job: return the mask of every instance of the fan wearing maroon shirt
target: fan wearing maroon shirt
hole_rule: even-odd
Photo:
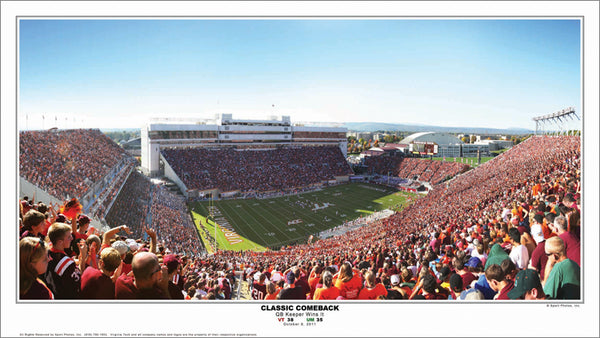
[[[265,297],[267,293],[265,282],[266,278],[266,274],[262,273],[261,273],[258,281],[254,281],[252,285],[251,295],[253,300],[263,300]]]
[[[463,281],[463,285],[469,286],[474,280],[477,280],[477,277],[472,273],[466,269],[465,268],[465,263],[464,259],[461,259],[457,257],[454,257],[452,263],[456,273],[460,275]]]
[[[485,271],[485,277],[491,289],[498,292],[494,299],[501,300],[506,300],[510,299],[507,294],[514,288],[514,282],[511,280],[507,280],[504,272],[500,265],[492,264]]]
[[[296,266],[288,270],[293,272],[296,278],[295,283],[295,285],[301,287],[305,295],[310,294],[310,287],[307,280],[307,273],[299,267],[297,266]],[[287,271],[283,275],[287,275],[288,271]]]
[[[563,240],[565,247],[567,257],[579,265],[580,265],[580,240],[575,235],[568,231],[568,224],[567,219],[563,216],[556,217],[554,222],[555,228],[559,237]]]
[[[77,218],[76,223],[74,220],[71,225],[72,229],[72,232],[75,239],[82,239],[87,240],[88,236],[87,231],[89,227],[90,223],[90,218],[84,214],[80,214]]]
[[[155,254],[148,252],[139,252],[134,257],[132,263],[133,278],[126,275],[121,275],[117,280],[115,284],[115,299],[169,299],[168,282],[168,268],[159,264],[158,258]]]
[[[112,278],[116,269],[118,268],[121,263],[121,257],[118,251],[113,248],[106,248],[101,253],[98,263],[99,269],[91,267],[86,268],[82,276],[80,299],[115,299],[115,286]]]
[[[63,223],[55,223],[48,229],[48,236],[52,244],[50,251],[50,261],[45,276],[45,281],[54,294],[56,299],[78,299],[81,285],[81,271],[85,266],[85,262],[87,258],[87,247],[84,242],[79,244],[80,253],[78,259],[78,263],[72,258],[65,253],[65,248],[69,248],[72,240],[71,227]]]
[[[54,299],[54,295],[42,280],[38,277],[46,272],[49,260],[48,252],[44,242],[38,238],[34,237],[25,237],[19,241],[20,259],[20,267],[19,272],[20,276],[19,287],[19,299]]]
[[[435,277],[431,273],[426,273],[422,278],[419,283],[416,287],[415,291],[419,292],[420,290],[422,293],[422,297],[427,300],[448,300],[448,294],[440,292],[445,290],[438,285]],[[411,295],[414,300],[415,295]]]
[[[284,288],[278,293],[277,299],[286,300],[297,300],[306,299],[306,295],[302,287],[295,285],[295,278],[296,278],[294,273],[290,271],[286,276],[286,284]]]
[[[180,262],[176,255],[172,254],[169,254],[163,257],[163,263],[167,268],[169,281],[168,282],[168,286],[169,294],[171,299],[184,299],[183,295],[182,290],[179,286],[179,280],[183,280],[178,273],[178,269]]]

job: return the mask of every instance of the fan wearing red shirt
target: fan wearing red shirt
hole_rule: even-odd
[[[72,227],[72,232],[75,239],[82,239],[87,240],[88,236],[87,231],[89,227],[90,223],[90,218],[84,214],[80,214],[77,218],[76,223],[74,220],[71,225]]]
[[[132,262],[133,278],[126,275],[121,275],[117,280],[115,284],[115,299],[169,299],[168,280],[168,267],[159,265],[159,260],[155,254],[148,252],[139,252],[134,257]]]
[[[81,293],[80,295],[82,299],[115,299],[115,286],[112,278],[116,269],[118,268],[122,261],[119,252],[113,248],[107,248],[102,251],[98,264],[99,269],[91,267],[86,268],[82,276],[81,289]]]

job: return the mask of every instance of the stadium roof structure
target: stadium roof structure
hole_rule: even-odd
[[[368,156],[375,156],[396,151],[402,151],[406,148],[408,148],[408,144],[402,144],[388,143],[378,147],[373,147],[371,148],[367,151],[362,152],[361,154],[364,154]],[[369,153],[369,151],[373,151],[378,153],[375,154]]]
[[[408,144],[389,143],[387,143],[380,147],[379,148],[385,151],[388,150],[390,151],[395,150],[400,150],[408,147]]]
[[[399,142],[402,144],[408,144],[412,143],[416,141],[419,142],[433,142],[439,145],[460,144],[464,143],[458,138],[452,135],[446,133],[432,132],[419,132],[408,136]]]

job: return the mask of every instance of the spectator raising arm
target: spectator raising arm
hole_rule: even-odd
[[[115,237],[115,236],[119,231],[124,230],[127,234],[131,234],[131,231],[127,225],[121,225],[121,226],[111,229],[106,232],[105,233],[103,238],[102,247],[110,247],[111,245],[110,240]]]
[[[149,251],[152,253],[156,254],[157,250],[156,251],[157,245],[157,238],[156,233],[153,229],[149,228],[144,228],[144,230],[146,233],[150,238],[151,239]]]

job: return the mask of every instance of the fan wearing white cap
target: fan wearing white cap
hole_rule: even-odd
[[[130,251],[134,252],[138,250],[139,248],[139,244],[133,239],[129,238],[125,240],[125,242],[128,246]]]
[[[117,250],[122,257],[122,259],[127,252],[128,252],[129,248],[129,247],[126,243],[126,242],[120,240],[112,243],[111,247]]]

